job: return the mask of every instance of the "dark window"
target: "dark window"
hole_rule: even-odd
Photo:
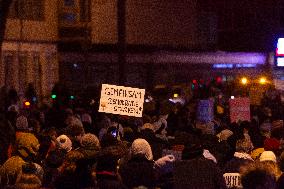
[[[19,86],[20,92],[22,92],[23,93],[27,85],[27,61],[28,59],[27,54],[22,54],[18,56],[19,60],[19,78],[18,83],[19,81]]]
[[[64,6],[74,6],[75,5],[75,1],[73,0],[64,0]]]
[[[90,20],[90,0],[80,0],[80,21],[85,22]]]
[[[62,21],[64,22],[68,22],[72,23],[76,21],[76,14],[74,13],[63,13],[62,16]]]
[[[44,0],[18,0],[13,2],[10,8],[9,18],[15,18],[31,20],[44,20]]]
[[[13,85],[13,80],[14,76],[13,75],[14,71],[13,68],[14,60],[15,60],[13,55],[11,54],[7,55],[4,55],[3,62],[4,60],[5,72],[5,85],[8,87],[12,87]]]

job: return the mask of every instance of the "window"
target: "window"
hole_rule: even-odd
[[[63,13],[62,16],[62,20],[63,22],[67,22],[72,23],[76,21],[76,14],[74,13]]]
[[[80,0],[80,21],[84,22],[89,21],[91,16],[90,15],[90,0]]]
[[[13,66],[15,62],[13,61],[15,61],[14,56],[13,54],[6,54],[6,56],[5,54],[3,58],[5,69],[5,85],[6,85],[8,89],[14,86],[13,79],[14,78],[13,75],[14,71]]]
[[[42,66],[40,60],[40,55],[39,53],[35,53],[33,56],[34,74],[34,82],[35,90],[36,90],[39,97],[42,95],[41,85],[42,81]]]
[[[73,0],[64,0],[64,6],[74,6],[75,5],[75,1]]]
[[[27,63],[28,59],[27,54],[20,54],[18,58],[19,58],[19,69],[18,73],[19,79],[18,77],[19,88],[19,92],[23,94],[24,94],[26,86],[27,86]]]
[[[12,18],[24,19],[31,20],[40,20],[38,21],[44,20],[44,0],[14,0],[10,8],[10,10],[9,17]]]

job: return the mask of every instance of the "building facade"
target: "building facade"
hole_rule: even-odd
[[[2,58],[0,70],[0,86],[6,86],[8,90],[12,88],[16,89],[20,97],[23,98],[28,85],[31,83],[36,90],[37,96],[41,98],[49,96],[51,90],[55,82],[57,82],[59,78],[58,73],[58,56],[57,47],[58,35],[57,0],[28,0],[24,1],[14,1],[11,6],[6,28],[4,41],[2,47]]]

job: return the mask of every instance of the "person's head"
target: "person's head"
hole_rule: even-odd
[[[253,145],[252,145],[251,141],[244,138],[242,139],[237,140],[236,145],[236,151],[239,152],[248,153],[253,149]]]
[[[26,160],[32,160],[37,156],[39,149],[40,145],[38,140],[33,134],[29,133],[22,133],[16,140],[16,148],[19,155]]]
[[[259,189],[276,189],[276,178],[274,174],[264,165],[260,163],[251,163],[253,164],[249,164],[246,168],[242,169],[241,174],[241,182],[244,189],[254,189],[252,188]]]
[[[130,150],[131,156],[139,155],[143,155],[146,159],[151,160],[153,160],[153,156],[151,147],[149,143],[144,139],[139,138],[135,140],[134,140],[131,146]]]
[[[36,164],[32,163],[25,163],[22,167],[22,172],[18,177],[16,181],[16,188],[19,189],[40,189],[42,184],[41,180],[37,174],[39,169]]]
[[[16,123],[16,129],[20,131],[24,131],[27,132],[31,131],[29,129],[28,119],[24,116],[22,115],[18,117],[17,116]]]
[[[72,149],[72,141],[65,135],[60,135],[58,138],[57,136],[56,143],[57,141],[56,145],[58,149],[61,149],[66,151],[67,152],[71,151]]]
[[[259,161],[262,162],[267,161],[271,161],[275,163],[277,163],[276,155],[271,151],[264,151],[260,156]]]
[[[81,121],[77,118],[73,116],[72,116],[68,122],[67,125],[67,135],[72,137],[73,138],[78,141],[80,141],[82,137],[85,133],[83,125]]]
[[[89,133],[84,135],[83,136],[81,142],[81,144],[82,148],[90,150],[94,150],[99,151],[101,148],[99,140],[97,136],[93,134]]]
[[[117,171],[118,161],[120,158],[120,153],[118,149],[114,146],[110,147],[108,147],[102,150],[99,155],[97,159],[97,163],[96,170],[97,172],[106,171],[112,172],[116,173]]]
[[[29,126],[30,126],[32,130],[32,134],[33,132],[36,136],[37,135],[39,134],[41,130],[41,126],[39,121],[35,119],[30,119],[29,122]]]

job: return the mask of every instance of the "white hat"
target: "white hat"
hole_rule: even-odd
[[[71,151],[72,147],[72,143],[70,139],[65,135],[59,135],[61,136],[57,137],[56,142],[57,140],[57,144],[59,149],[63,149],[67,151],[65,152],[67,152]]]
[[[271,151],[264,151],[261,155],[259,159],[260,159],[260,162],[267,161],[272,161],[276,163],[277,162],[275,154]]]
[[[139,138],[133,141],[133,142],[130,150],[132,155],[136,155],[141,154],[139,155],[144,155],[146,159],[151,160],[153,160],[153,156],[151,147],[148,142],[144,139]]]

